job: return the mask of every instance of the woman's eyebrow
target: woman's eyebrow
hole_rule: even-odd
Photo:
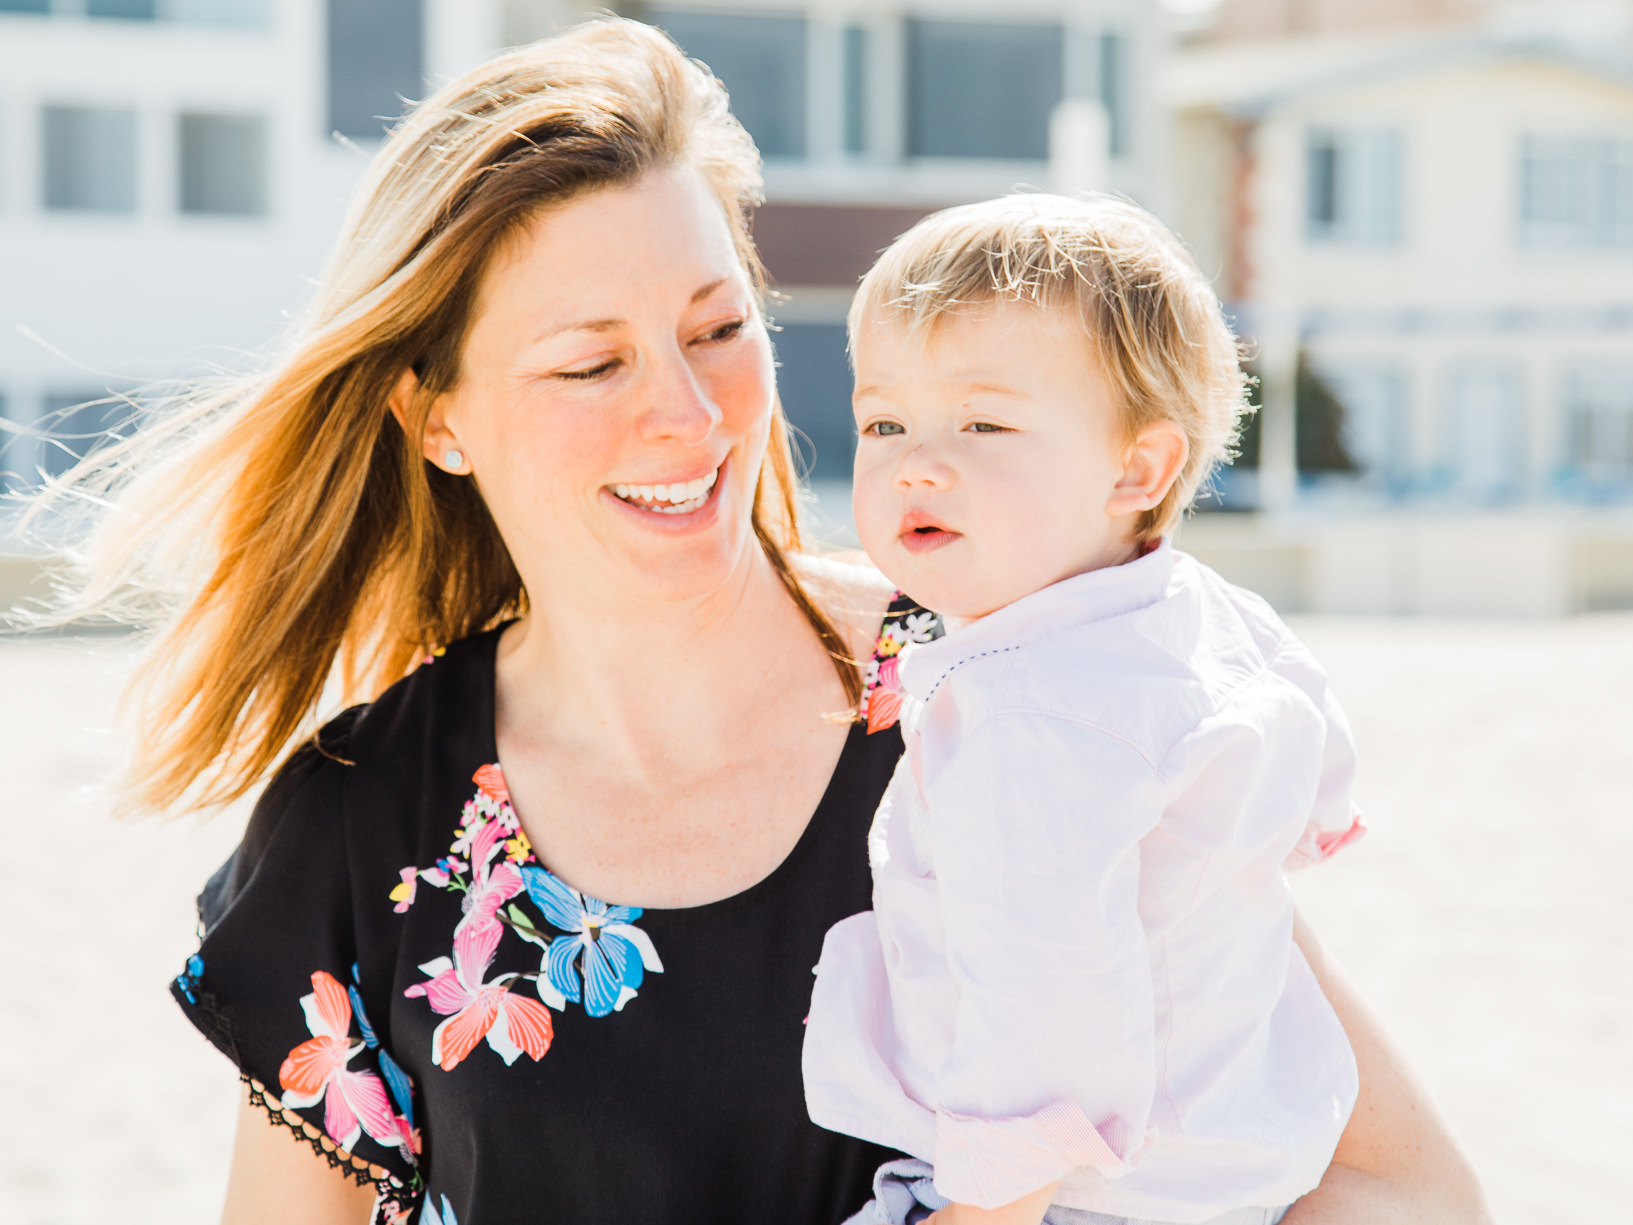
[[[535,343],[541,342],[563,333],[572,331],[605,332],[627,326],[627,319],[608,317],[599,319],[567,323],[540,334],[536,339]],[[706,298],[731,278],[723,276],[701,287],[692,294],[689,304],[695,304]]]

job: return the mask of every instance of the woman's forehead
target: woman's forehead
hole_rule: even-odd
[[[521,305],[559,318],[558,327],[572,322],[620,318],[640,301],[689,305],[705,287],[746,283],[746,277],[722,203],[699,172],[685,165],[655,169],[632,184],[597,188],[539,214],[497,254],[484,279],[480,305]]]

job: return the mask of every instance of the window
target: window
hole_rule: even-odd
[[[844,152],[857,155],[865,151],[867,143],[866,124],[867,101],[866,75],[869,66],[867,30],[856,26],[847,26],[844,31],[843,61],[844,119]]]
[[[1526,245],[1541,247],[1594,248],[1633,246],[1633,141],[1582,139],[1527,138],[1522,145],[1520,184],[1521,238]]]
[[[183,213],[256,216],[266,213],[266,121],[262,117],[185,113],[179,116],[179,205]]]
[[[137,20],[155,20],[158,14],[156,0],[85,0],[84,12],[91,17],[114,18]]]
[[[1577,476],[1594,486],[1633,484],[1633,368],[1605,368],[1577,371],[1569,381],[1567,395],[1570,465]]]
[[[689,55],[706,63],[730,93],[732,111],[753,137],[762,155],[768,158],[801,158],[806,151],[806,22],[798,17],[707,14],[658,8],[648,11],[648,19],[668,32]]]
[[[816,480],[850,480],[855,442],[854,420],[851,407],[852,377],[846,350],[846,329],[842,323],[826,324],[786,324],[773,336],[779,365],[778,388],[789,420],[812,445],[798,448],[813,460],[809,475]]]
[[[121,213],[136,211],[136,147],[137,117],[135,111],[51,106],[42,110],[43,204],[47,209]]]
[[[1120,35],[1107,33],[1100,36],[1098,62],[1098,94],[1109,121],[1109,141],[1108,152],[1115,158],[1128,152],[1126,92],[1126,39]]]
[[[1309,134],[1307,145],[1307,233],[1312,240],[1378,244],[1394,243],[1400,238],[1401,142],[1398,133],[1386,130],[1366,131],[1315,130]]]
[[[327,0],[328,120],[330,130],[361,140],[380,140],[391,123],[404,112],[406,101],[418,99],[423,91],[423,29],[422,0]]]
[[[908,153],[917,157],[1047,160],[1050,114],[1063,95],[1063,31],[1057,26],[911,21],[907,23]]]
[[[1333,452],[1339,459],[1326,467],[1327,472],[1351,471],[1366,487],[1398,493],[1410,480],[1407,385],[1403,372],[1359,365],[1337,371],[1321,370],[1317,380],[1334,401],[1328,415],[1337,435]],[[1308,433],[1306,413],[1301,412],[1298,444],[1300,470],[1314,470],[1311,448],[1321,441]]]
[[[1519,370],[1503,365],[1470,365],[1453,369],[1447,380],[1441,435],[1442,459],[1453,491],[1476,501],[1496,501],[1517,496],[1523,483],[1523,384]]]
[[[0,13],[29,13],[44,14],[49,12],[51,5],[50,0],[0,0]]]
[[[164,14],[174,21],[190,23],[238,26],[257,26],[265,24],[267,0],[168,0],[163,7]]]

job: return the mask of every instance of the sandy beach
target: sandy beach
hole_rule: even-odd
[[[1327,666],[1353,721],[1363,757],[1362,797],[1374,832],[1338,860],[1298,878],[1300,904],[1375,1005],[1443,1107],[1482,1173],[1502,1225],[1596,1225],[1628,1219],[1633,1185],[1633,883],[1633,615],[1532,623],[1305,619],[1296,627]],[[112,704],[133,652],[118,638],[0,643],[0,839],[12,848],[0,898],[0,1102],[0,1220],[12,1225],[213,1222],[219,1209],[239,1085],[231,1067],[185,1024],[165,988],[194,945],[193,894],[234,844],[243,817],[126,826],[109,821],[99,787],[111,764]]]

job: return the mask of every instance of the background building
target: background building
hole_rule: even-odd
[[[1633,603],[1633,162],[1633,7],[1625,4],[1297,4],[1262,1],[1224,4],[1213,37],[1180,53],[1167,68],[1163,95],[1173,109],[1175,217],[1255,346],[1265,408],[1240,465],[1221,479],[1224,504],[1265,514],[1198,522],[1187,538],[1202,552],[1288,607],[1323,610],[1550,613]]]
[[[13,437],[0,460],[12,487],[65,468],[86,444],[129,412],[120,401],[73,407],[144,384],[239,362],[272,342],[308,293],[366,157],[406,100],[503,45],[528,41],[590,15],[583,4],[530,0],[0,0],[0,413],[13,423],[52,428],[52,442]],[[848,480],[852,430],[842,320],[850,290],[880,248],[928,210],[1028,185],[1112,188],[1157,204],[1163,200],[1166,124],[1149,86],[1164,53],[1164,16],[1146,0],[927,0],[913,5],[807,0],[621,5],[619,10],[661,26],[721,77],[765,157],[768,198],[754,225],[780,295],[774,300],[782,393],[819,483]],[[826,503],[843,519],[849,495],[831,485]]]
[[[74,408],[91,399],[242,362],[275,341],[290,314],[303,303],[339,226],[347,196],[385,124],[428,80],[476,61],[500,42],[498,4],[480,0],[0,0],[0,417],[13,424],[50,427],[55,439],[1,437],[0,479],[13,486],[32,480],[36,471],[61,472],[91,439],[129,414],[119,401]]]

